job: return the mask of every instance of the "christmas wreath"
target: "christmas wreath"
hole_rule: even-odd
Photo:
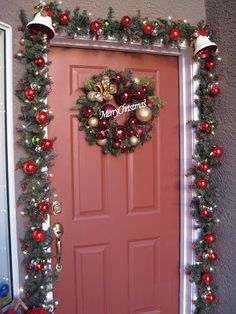
[[[162,103],[158,97],[154,96],[153,79],[146,77],[142,79],[134,78],[133,73],[129,70],[120,73],[110,69],[95,76],[86,82],[84,87],[85,95],[80,96],[77,102],[77,106],[79,110],[78,118],[81,123],[80,130],[84,130],[86,134],[86,139],[91,145],[94,144],[100,145],[104,154],[110,153],[116,156],[126,152],[134,152],[139,145],[142,145],[151,139],[151,131],[153,127],[154,118],[158,116],[159,110]],[[119,117],[125,113],[125,123],[119,123]]]

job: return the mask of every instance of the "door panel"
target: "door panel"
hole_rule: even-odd
[[[53,180],[64,209],[61,217],[52,218],[53,222],[60,220],[64,227],[62,263],[64,267],[60,277],[60,281],[56,286],[55,296],[62,302],[62,306],[57,310],[58,314],[68,313],[75,314],[174,314],[178,314],[179,270],[179,124],[178,101],[178,59],[174,57],[160,56],[134,53],[68,48],[53,48],[50,57],[52,62],[51,73],[54,81],[53,92],[49,98],[50,105],[55,115],[55,121],[50,124],[49,133],[50,137],[57,135],[55,149],[58,156],[53,171]],[[78,130],[77,112],[71,110],[79,96],[83,93],[84,81],[109,68],[119,71],[131,69],[136,77],[148,76],[154,78],[156,94],[166,101],[166,105],[160,110],[160,115],[152,133],[153,139],[142,147],[137,147],[135,154],[125,154],[119,157],[103,155],[99,146],[91,146],[86,142],[84,133]]]

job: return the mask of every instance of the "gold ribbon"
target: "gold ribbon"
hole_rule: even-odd
[[[91,101],[103,102],[103,100],[107,101],[111,101],[113,99],[113,95],[117,93],[117,89],[116,85],[112,84],[110,84],[110,80],[109,76],[105,75],[102,78],[101,82],[99,82],[95,83],[93,87],[93,91],[91,91],[87,94],[87,98]]]

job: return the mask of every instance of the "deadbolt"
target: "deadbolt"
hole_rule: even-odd
[[[52,210],[54,215],[60,215],[62,212],[62,206],[60,202],[56,201],[54,201],[52,205]]]

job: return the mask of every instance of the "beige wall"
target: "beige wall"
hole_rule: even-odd
[[[96,1],[76,0],[67,0],[62,3],[62,8],[67,8],[73,10],[78,5],[80,5],[81,9],[85,9],[89,12],[91,12],[94,19],[98,17],[106,17],[108,7],[112,6],[115,11],[115,17],[119,18],[125,15],[135,15],[139,8],[143,17],[149,17],[153,19],[157,17],[168,18],[169,15],[174,19],[185,19],[192,24],[197,24],[197,22],[205,18],[205,1],[203,0],[153,0],[144,1],[138,0],[112,1],[104,0]],[[19,45],[19,40],[22,33],[17,31],[18,24],[20,26],[19,15],[20,9],[24,9],[30,19],[33,7],[40,1],[24,0],[0,0],[1,5],[0,14],[0,21],[4,22],[12,26],[13,30],[13,52],[17,52]],[[13,83],[15,88],[17,82],[24,70],[24,68],[19,61],[13,60],[13,76],[14,78]],[[20,101],[14,96],[14,115],[15,125],[17,122],[17,116],[20,110]],[[15,159],[17,160],[25,153],[16,146],[15,151]],[[17,173],[16,180],[16,189],[18,194],[18,190],[21,173]],[[19,225],[19,236],[23,229]],[[18,221],[22,221],[21,217]]]
[[[217,30],[216,36],[220,54],[222,61],[219,68],[220,78],[220,84],[222,92],[219,101],[222,105],[219,110],[219,123],[218,142],[223,145],[224,151],[223,165],[220,168],[217,182],[220,189],[220,196],[218,207],[218,214],[221,221],[217,236],[217,243],[216,251],[219,252],[219,261],[217,264],[216,281],[217,280],[219,304],[216,308],[215,314],[230,314],[236,313],[236,273],[235,269],[236,263],[236,237],[235,233],[236,219],[236,169],[235,165],[236,155],[236,129],[235,125],[236,117],[236,61],[235,57],[236,51],[236,43],[235,39],[236,27],[236,0],[227,0],[223,3],[219,0],[208,0],[206,3],[206,9],[208,20],[212,28]]]

